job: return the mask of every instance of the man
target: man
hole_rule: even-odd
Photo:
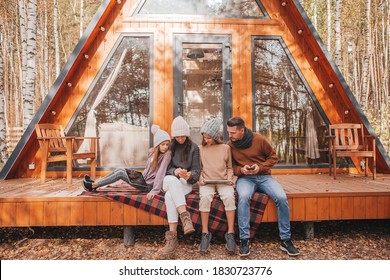
[[[291,241],[290,222],[290,211],[286,194],[281,186],[270,174],[270,169],[277,163],[278,159],[275,152],[267,138],[257,133],[253,133],[250,129],[246,128],[244,120],[239,117],[231,117],[227,123],[227,129],[230,139],[227,144],[231,147],[234,174],[239,177],[236,183],[236,190],[238,194],[238,203],[237,208],[239,232],[241,242],[239,252],[240,256],[246,256],[250,254],[250,202],[255,191],[265,193],[276,203],[278,218],[279,233],[281,240],[280,249],[286,252],[291,256],[299,255],[299,251],[294,246]]]

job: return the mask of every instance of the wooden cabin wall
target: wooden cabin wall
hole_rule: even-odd
[[[332,123],[343,122],[347,120],[357,123],[360,119],[349,99],[343,93],[342,86],[336,77],[331,76],[333,72],[329,63],[322,55],[317,63],[312,59],[320,50],[318,46],[307,34],[308,28],[304,22],[297,22],[296,10],[280,6],[280,1],[263,0],[262,2],[271,19],[209,19],[191,18],[191,22],[182,22],[183,17],[155,17],[151,18],[131,17],[140,0],[127,0],[118,4],[113,0],[113,6],[100,24],[106,28],[103,33],[98,27],[95,35],[88,39],[88,46],[82,54],[87,54],[89,58],[79,57],[66,78],[73,86],[62,85],[52,104],[51,110],[55,111],[57,115],[52,115],[46,112],[41,122],[47,122],[60,123],[65,127],[71,118],[110,52],[116,41],[122,33],[147,33],[153,35],[153,67],[152,114],[153,122],[160,125],[162,129],[169,131],[173,116],[174,99],[173,95],[174,89],[173,81],[174,57],[173,50],[175,34],[194,34],[198,33],[231,35],[232,43],[232,114],[240,116],[245,120],[248,126],[252,128],[252,36],[280,36],[297,64],[319,103]],[[38,144],[35,140],[29,142],[30,148],[21,161],[16,177],[40,177],[40,156],[38,150]],[[27,165],[34,161],[37,168],[33,171],[28,171]],[[298,35],[296,26],[304,26],[305,33]],[[49,176],[58,177],[66,174],[49,172]],[[328,85],[330,81],[336,83],[333,88],[329,90]],[[346,117],[344,113],[346,109],[350,109],[351,114]],[[303,169],[299,172],[314,172],[310,169]],[[278,172],[289,173],[289,169]]]

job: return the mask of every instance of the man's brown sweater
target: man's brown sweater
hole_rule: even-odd
[[[270,174],[270,170],[278,161],[276,154],[269,141],[266,137],[257,133],[253,133],[252,145],[250,147],[243,149],[236,148],[230,139],[227,144],[231,147],[232,156],[233,160],[233,171],[236,176],[242,176],[241,169],[244,165],[251,165],[256,164],[260,167],[258,174]]]

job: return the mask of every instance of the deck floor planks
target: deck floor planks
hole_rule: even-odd
[[[81,186],[82,178],[73,178],[73,182],[70,186],[62,179],[49,179],[41,185],[39,178],[20,178],[0,181],[0,226],[46,226],[101,225],[166,225],[167,221],[163,218],[151,215],[131,206],[97,197],[80,196],[83,190]],[[290,216],[292,221],[336,220],[341,219],[390,219],[390,175],[379,174],[376,181],[369,177],[342,174],[335,180],[327,174],[293,175],[278,175],[273,176],[282,185],[288,196],[291,211]],[[268,222],[277,222],[276,204],[270,200],[265,211],[263,221]]]

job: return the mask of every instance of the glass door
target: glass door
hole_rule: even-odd
[[[210,35],[204,35],[200,36],[194,35],[177,35],[175,42],[174,96],[175,100],[174,110],[174,116],[182,115],[189,124],[191,131],[191,138],[195,143],[200,144],[201,140],[200,129],[204,122],[211,118],[217,117],[225,124],[227,120],[231,115],[231,91],[232,87],[231,78],[231,59],[230,36]],[[224,139],[227,140],[227,135],[225,127],[224,130]]]

